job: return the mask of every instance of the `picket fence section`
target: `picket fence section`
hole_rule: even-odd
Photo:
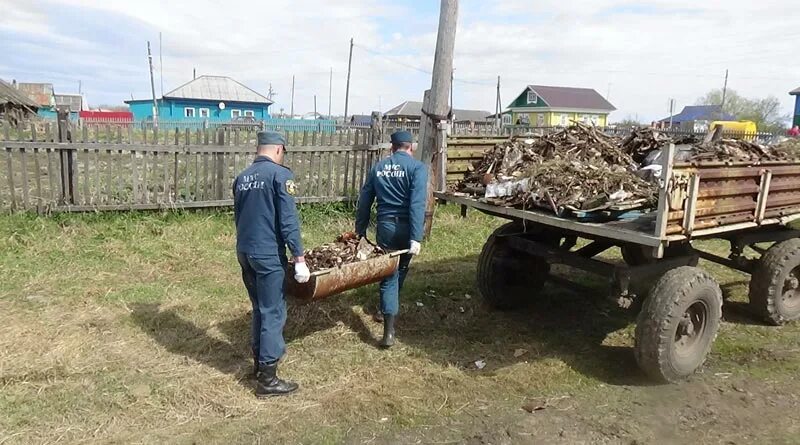
[[[6,123],[0,123],[0,146],[4,147],[4,164],[0,170],[0,211],[36,211],[41,212],[122,210],[232,206],[232,179],[254,159],[255,133],[221,130],[202,130],[173,132],[167,137],[155,132],[144,132],[139,139],[130,128],[125,135],[122,129],[94,132],[85,126],[74,134],[70,125],[46,125],[40,130],[35,124],[13,128]],[[301,203],[349,201],[355,198],[368,170],[380,154],[380,149],[371,143],[370,135],[366,132],[347,135],[291,134],[285,164],[293,170],[298,188],[297,201]]]

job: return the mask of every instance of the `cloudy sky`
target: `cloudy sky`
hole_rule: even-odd
[[[423,90],[429,86],[439,9],[438,0],[271,0],[259,1],[163,0],[0,0],[0,79],[54,83],[57,92],[77,92],[79,80],[90,105],[119,104],[130,97],[147,98],[150,92],[145,41],[151,40],[155,57],[157,94],[171,90],[191,79],[192,72],[231,76],[265,95],[271,85],[276,93],[274,110],[289,109],[292,75],[296,76],[295,110],[301,112],[311,111],[316,93],[320,112],[327,113],[330,69],[333,73],[333,114],[343,113],[349,40],[355,38],[350,113],[367,113],[380,107],[384,111],[405,100],[421,100]],[[800,86],[800,11],[795,0],[569,0],[461,0],[456,45],[454,106],[494,111],[496,76],[502,77],[501,97],[505,106],[529,83],[596,88],[618,108],[611,120],[633,117],[645,122],[667,116],[669,99],[674,97],[678,107],[692,103],[710,89],[722,87],[726,68],[730,70],[729,87],[748,97],[778,96],[788,114],[792,107],[788,91]],[[162,65],[159,61],[159,31],[163,34]]]

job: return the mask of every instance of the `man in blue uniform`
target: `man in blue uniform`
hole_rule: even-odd
[[[305,263],[294,196],[296,189],[292,172],[282,165],[286,142],[281,134],[273,132],[258,132],[257,155],[253,163],[236,177],[233,184],[235,221],[237,232],[237,255],[242,271],[242,277],[253,307],[252,320],[252,347],[254,358],[254,371],[257,381],[256,396],[260,398],[291,393],[299,389],[297,384],[282,380],[277,377],[277,364],[285,352],[283,331],[286,320],[286,306],[283,290],[285,271],[287,264],[286,250],[287,244],[294,259],[295,280],[302,283],[308,281],[310,273]]]
[[[400,131],[391,135],[392,154],[379,162],[371,169],[359,197],[355,232],[361,236],[366,236],[373,201],[377,201],[377,242],[379,246],[390,251],[408,249],[410,253],[401,255],[399,269],[391,276],[383,280],[380,285],[380,311],[384,324],[384,334],[379,346],[386,348],[391,347],[395,339],[395,322],[399,309],[399,292],[407,275],[412,255],[419,255],[424,229],[424,218],[427,195],[428,177],[427,166],[413,158],[414,148],[412,135],[406,131]]]

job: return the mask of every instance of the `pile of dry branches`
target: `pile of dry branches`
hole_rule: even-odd
[[[666,145],[672,143],[682,147],[677,160],[685,162],[719,160],[754,162],[787,158],[784,152],[745,140],[725,139],[706,141],[692,135],[673,138],[653,128],[639,128],[623,139],[607,135],[590,126],[577,123],[571,127],[541,136],[518,136],[498,145],[484,155],[456,186],[456,191],[484,197],[493,204],[523,208],[539,207],[551,210],[557,214],[603,210],[627,210],[647,207],[656,201],[657,193],[655,184],[636,172],[652,162],[652,156]]]
[[[538,137],[515,137],[491,150],[457,187],[459,191],[476,194],[485,193],[488,187],[490,192],[487,196],[496,204],[519,207],[544,207],[560,215],[565,209],[578,210],[592,210],[622,205],[645,205],[655,194],[655,188],[648,182],[635,175],[639,165],[622,147],[618,138],[606,135],[587,125],[577,124],[552,134]],[[498,183],[512,184],[513,193],[506,192],[494,199],[492,188]]]
[[[775,151],[787,157],[792,158],[800,158],[800,138],[789,138],[775,146]]]
[[[338,236],[335,242],[326,244],[306,251],[304,255],[307,265],[312,272],[340,266],[346,264],[365,260],[385,254],[383,249],[371,243],[365,238],[360,238],[354,233],[348,232]]]

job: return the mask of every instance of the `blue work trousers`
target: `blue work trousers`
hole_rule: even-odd
[[[382,280],[380,284],[380,294],[381,312],[386,315],[397,315],[399,311],[399,293],[407,276],[412,255],[403,253],[400,257],[398,270],[392,275]],[[408,249],[410,245],[409,225],[408,220],[397,218],[378,219],[377,228],[377,244],[381,247],[389,251]]]
[[[238,258],[242,271],[242,277],[253,307],[251,332],[253,353],[261,364],[272,364],[278,361],[285,353],[285,343],[283,332],[287,316],[286,306],[283,287],[287,260],[285,256],[275,255],[254,255],[246,254],[239,252]]]

